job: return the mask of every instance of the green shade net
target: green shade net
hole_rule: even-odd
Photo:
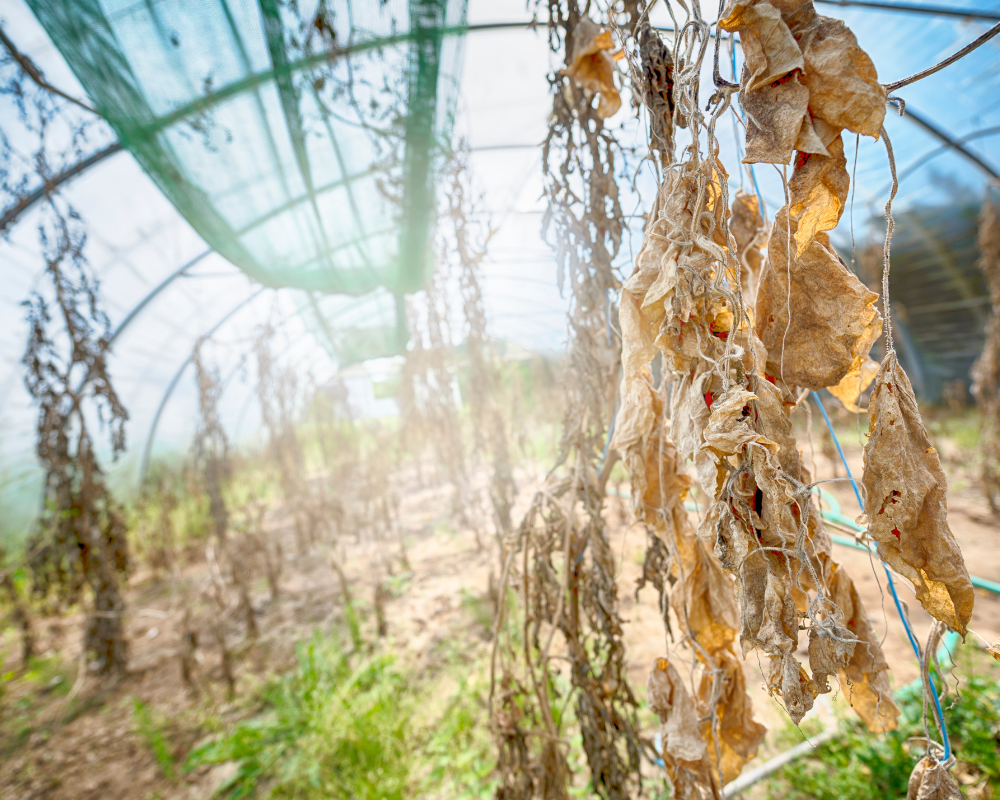
[[[303,292],[298,299],[299,311],[316,340],[338,364],[340,368],[369,359],[404,354],[408,341],[405,305],[403,298],[384,289],[377,289],[359,298],[342,295],[321,295]]]
[[[305,289],[311,298],[332,293],[363,295],[379,288],[397,296],[421,289],[431,268],[436,179],[451,132],[461,56],[462,31],[466,0],[415,0],[293,3],[265,0],[27,0],[97,108],[143,168],[183,216],[216,251],[263,285]],[[407,340],[396,313],[387,324],[398,328],[376,350],[397,349]],[[328,324],[317,318],[316,331]]]

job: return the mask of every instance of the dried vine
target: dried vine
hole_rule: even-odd
[[[618,287],[611,265],[621,246],[625,223],[616,185],[615,160],[620,146],[603,122],[622,105],[614,80],[611,33],[590,19],[580,3],[552,1],[548,4],[550,49],[563,56],[565,68],[549,77],[554,106],[541,152],[547,204],[542,232],[552,237],[560,285],[570,291],[570,346],[565,419],[559,459],[516,532],[505,540],[502,591],[514,590],[520,595],[522,622],[515,637],[504,615],[515,613],[501,603],[493,668],[501,667],[491,691],[492,724],[498,745],[501,780],[498,798],[565,798],[571,778],[565,741],[569,737],[567,707],[573,702],[594,789],[604,798],[628,798],[641,789],[641,743],[635,720],[636,700],[627,681],[613,557],[602,512],[607,479],[617,454],[606,454],[607,433],[614,414],[620,342],[609,323],[611,291]],[[557,659],[569,661],[568,686],[553,664]],[[636,4],[629,4],[628,19],[637,18]]]
[[[25,303],[30,331],[23,363],[26,369],[25,386],[39,407],[37,455],[45,471],[45,505],[37,532],[28,546],[36,594],[46,596],[53,592],[61,602],[84,600],[84,586],[90,589],[85,645],[102,673],[124,672],[128,658],[123,626],[124,600],[120,589],[129,564],[125,518],[104,481],[90,431],[90,422],[95,416],[108,431],[112,456],[116,458],[125,450],[124,426],[128,416],[115,391],[107,369],[110,323],[100,304],[98,283],[91,277],[84,253],[86,236],[78,215],[55,199],[49,202],[49,219],[39,229],[52,296],[36,292]]]
[[[481,284],[481,269],[492,233],[470,219],[474,210],[469,197],[467,155],[461,148],[453,155],[449,172],[451,180],[447,197],[447,212],[451,225],[455,249],[459,262],[459,284],[465,328],[465,350],[469,365],[468,398],[472,421],[475,452],[489,454],[491,465],[490,498],[499,535],[507,535],[512,528],[511,513],[516,493],[508,440],[508,427],[502,407],[502,388],[496,354],[487,334],[487,320]]]
[[[293,500],[299,492],[299,479],[303,466],[303,453],[295,431],[297,379],[291,367],[282,368],[275,362],[271,345],[276,331],[267,323],[258,328],[254,346],[257,364],[258,380],[256,389],[263,421],[269,435],[269,446],[270,454],[278,470],[280,483],[286,500]]]
[[[213,521],[214,532],[221,543],[225,544],[229,522],[229,515],[223,495],[223,485],[231,478],[232,469],[229,456],[229,444],[218,414],[218,402],[222,393],[221,377],[218,368],[205,364],[202,349],[206,341],[200,338],[195,346],[192,357],[199,400],[199,420],[193,444],[193,455],[195,463],[202,473],[204,490],[208,494],[210,515]]]

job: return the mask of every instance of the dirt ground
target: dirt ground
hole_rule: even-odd
[[[79,618],[44,619],[39,626],[40,650],[61,656],[62,667],[40,685],[8,678],[17,672],[17,639],[11,630],[0,641],[5,682],[0,689],[0,800],[98,800],[208,797],[228,773],[225,765],[166,780],[136,722],[136,702],[161,721],[179,760],[204,732],[198,722],[210,714],[221,723],[247,713],[246,704],[265,674],[285,671],[293,665],[295,643],[339,623],[343,599],[330,557],[342,562],[354,595],[370,603],[377,585],[391,571],[399,577],[400,589],[386,606],[389,646],[406,650],[417,665],[432,662],[441,642],[450,641],[485,647],[486,629],[470,612],[465,598],[485,596],[496,552],[492,545],[480,550],[471,531],[453,530],[448,523],[449,490],[443,485],[421,486],[415,475],[402,475],[398,485],[405,560],[401,543],[346,535],[334,546],[317,546],[307,553],[286,557],[281,595],[273,602],[262,580],[252,597],[261,637],[251,646],[238,619],[227,622],[227,640],[237,656],[237,699],[227,701],[217,651],[208,632],[215,609],[205,601],[193,608],[193,627],[199,633],[200,694],[192,695],[180,678],[182,596],[196,597],[209,580],[202,552],[194,552],[175,580],[163,581],[141,572],[130,581],[127,629],[131,645],[130,673],[115,686],[103,686],[85,671],[83,687],[78,689]],[[634,598],[645,544],[644,531],[628,524],[627,501],[611,498],[607,505],[613,548],[619,560],[619,585],[631,680],[642,697],[649,663],[668,650],[652,586]],[[960,453],[942,451],[953,487],[949,495],[950,521],[971,573],[999,582],[998,525],[979,496]],[[834,556],[847,566],[878,629],[885,630],[885,650],[895,688],[917,677],[917,666],[890,598],[882,595],[884,578],[865,553],[835,545]],[[784,710],[765,693],[758,660],[751,654],[744,665],[758,718],[773,730],[786,726]],[[990,642],[1000,636],[1000,597],[979,591],[971,628]],[[268,512],[265,528],[284,542],[286,554],[296,550],[291,516],[279,509]],[[926,639],[930,621],[908,589],[901,589],[919,638]],[[520,472],[517,477],[519,497],[515,520],[541,479],[541,472]],[[849,517],[858,509],[848,483],[825,484]],[[833,478],[833,467],[816,445],[814,474]],[[861,475],[861,446],[848,442],[844,444],[853,472]],[[769,739],[758,760],[776,752]],[[830,703],[822,702],[812,714],[829,713]],[[971,633],[967,646],[979,646]]]

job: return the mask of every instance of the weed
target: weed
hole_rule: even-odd
[[[417,796],[452,800],[490,797],[495,789],[495,760],[487,727],[484,702],[486,669],[482,663],[471,664],[456,652],[438,675],[418,681],[389,656],[362,657],[357,650],[348,654],[339,640],[316,637],[299,648],[299,662],[295,672],[270,682],[262,691],[264,711],[194,749],[185,763],[186,772],[207,764],[237,762],[237,771],[219,790],[228,799],[253,796],[385,800]]]
[[[133,715],[137,733],[141,736],[152,753],[161,771],[166,778],[173,781],[176,775],[173,752],[164,733],[163,721],[158,714],[150,711],[146,705],[138,700],[134,700]]]
[[[901,712],[898,729],[880,737],[867,733],[857,720],[842,721],[843,735],[819,747],[811,757],[787,766],[768,782],[768,796],[792,800],[875,800],[906,795],[909,777],[915,762],[922,753],[920,745],[907,740],[924,735],[920,688],[906,687],[898,696]],[[955,768],[984,791],[976,796],[984,798],[993,797],[988,787],[1000,783],[1000,689],[997,682],[1000,668],[975,671],[976,663],[970,658],[958,672],[962,678],[960,695],[946,706],[945,717],[958,763]],[[796,743],[802,736],[795,732]]]
[[[391,594],[393,598],[399,598],[408,591],[411,585],[413,576],[412,570],[407,570],[397,575],[388,576],[385,580],[385,586]]]
[[[267,786],[274,797],[356,798],[363,800],[403,798],[409,771],[407,755],[410,711],[405,698],[406,679],[395,669],[392,657],[368,658],[355,667],[336,641],[315,638],[299,649],[299,666],[292,675],[271,682],[263,692],[267,711],[261,716],[241,722],[227,735],[197,747],[188,757],[185,769],[230,761],[238,762],[238,770],[220,789],[232,798],[251,796],[258,786]]]

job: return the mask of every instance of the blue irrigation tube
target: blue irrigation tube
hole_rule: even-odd
[[[852,486],[860,508],[864,511],[864,504],[856,482],[853,478],[851,471],[836,434],[831,421],[817,392],[811,393],[823,417]],[[891,572],[886,564],[882,562],[886,574],[888,586],[894,602],[912,648],[917,658],[918,662],[922,663],[920,649],[912,630],[899,598]],[[932,679],[928,680],[937,718],[939,722],[943,743],[944,751],[942,762],[947,763],[952,755],[950,742],[937,690]]]

